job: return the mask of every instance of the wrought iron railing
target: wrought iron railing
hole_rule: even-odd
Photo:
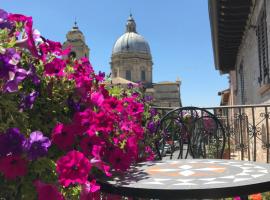
[[[227,142],[225,148],[224,157],[230,159],[237,159],[254,161],[265,162],[269,163],[270,161],[270,104],[262,104],[258,105],[239,105],[231,106],[209,107],[203,107],[206,109],[216,115],[222,124],[225,130],[227,138]],[[168,107],[156,107],[157,110],[163,115],[169,111],[176,108]]]

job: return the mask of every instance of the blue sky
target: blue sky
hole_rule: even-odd
[[[221,98],[217,95],[218,91],[225,90],[228,86],[228,79],[226,75],[221,76],[214,66],[210,27],[208,13],[208,0],[170,0],[166,1],[162,0],[0,0],[0,7],[12,13],[21,13],[33,17],[34,21],[34,26],[41,32],[43,36],[52,40],[63,42],[67,33],[73,25],[75,17],[77,19],[79,28],[84,33],[87,43],[90,48],[90,59],[96,71],[110,72],[110,58],[113,45],[117,38],[124,33],[126,21],[131,10],[137,25],[137,31],[148,41],[150,46],[154,64],[153,69],[153,78],[154,82],[165,81],[174,81],[179,77],[182,82],[181,89],[181,97],[184,106],[192,105],[195,106],[218,106]]]

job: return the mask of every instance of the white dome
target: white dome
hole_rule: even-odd
[[[119,53],[134,52],[151,54],[148,42],[140,35],[134,32],[127,32],[124,34],[115,42],[112,53],[115,54]]]
[[[127,22],[126,27],[126,33],[125,33],[119,38],[117,40],[114,45],[113,49],[112,54],[122,53],[126,53],[130,52],[135,53],[140,53],[151,54],[148,42],[140,35],[136,32],[136,24],[132,16],[133,15],[130,15]]]

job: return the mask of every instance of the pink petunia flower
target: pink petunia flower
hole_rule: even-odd
[[[135,157],[138,155],[138,138],[134,136],[132,136],[127,139],[127,143],[125,147],[127,151],[128,152]]]
[[[116,147],[112,150],[108,150],[107,154],[108,156],[108,160],[109,162],[116,171],[123,171],[127,170],[130,166],[132,162],[132,155],[126,152],[122,152],[124,151],[117,147]]]
[[[29,50],[32,54],[33,56],[38,57],[39,57],[37,48],[36,47],[35,41],[34,37],[37,35],[34,35],[33,24],[32,18],[30,18],[26,21],[25,26],[25,31],[27,35],[27,46]]]
[[[53,130],[52,135],[52,142],[57,145],[59,149],[64,150],[69,150],[72,146],[74,144],[75,136],[73,132],[72,132],[73,130],[71,125],[57,124]]]
[[[103,109],[110,112],[116,112],[118,113],[122,111],[123,107],[121,100],[118,100],[118,99],[114,97],[110,97],[106,99],[105,98],[102,108]]]
[[[24,22],[28,21],[31,17],[28,17],[24,15],[18,14],[9,14],[8,19],[9,21],[20,22]]]
[[[99,137],[94,133],[92,132],[87,135],[88,136],[83,137],[83,138],[80,143],[80,146],[83,152],[86,156],[92,156],[96,157],[97,156],[93,150],[97,149],[94,147],[99,146],[100,146],[100,147],[106,143]]]
[[[76,130],[76,135],[82,135],[88,131],[88,134],[90,134],[90,125],[92,122],[95,116],[95,112],[92,111],[92,109],[86,109],[82,112],[76,112],[74,116],[73,117],[73,122],[74,130]]]
[[[34,184],[37,190],[38,196],[38,200],[64,200],[64,198],[60,192],[58,190],[56,186],[49,184],[42,183],[42,182],[38,180],[39,181],[35,181]]]
[[[97,168],[103,172],[104,172],[106,176],[111,177],[112,175],[110,171],[110,166],[109,166],[102,161],[102,160],[94,158],[93,157],[90,161],[92,165],[92,166]]]
[[[64,62],[63,60],[58,58],[54,58],[52,61],[46,64],[45,64],[44,68],[45,72],[46,75],[51,76],[64,76],[64,70],[66,66],[65,60]]]
[[[17,177],[23,176],[26,175],[27,171],[27,161],[19,156],[15,155],[10,155],[8,156],[2,157],[0,160],[0,173],[1,171],[4,175],[6,179],[14,179]]]
[[[59,183],[66,187],[70,185],[71,184],[85,184],[87,181],[89,172],[91,168],[91,166],[90,162],[81,152],[73,150],[69,152],[64,156],[57,160],[57,164],[56,171],[58,173],[58,177]]]
[[[102,94],[98,92],[93,92],[91,95],[91,101],[94,105],[99,106],[101,106],[102,105],[104,101],[104,97],[103,94]]]
[[[100,186],[96,184],[96,182],[97,181],[93,180],[90,182],[87,181],[84,185],[83,183],[82,188],[80,196],[80,200],[99,200],[101,199],[100,194]]]

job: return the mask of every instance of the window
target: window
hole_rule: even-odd
[[[261,12],[261,13],[258,19],[257,28],[257,32],[256,30],[257,36],[258,48],[258,52],[260,72],[258,80],[261,86],[262,85],[269,83],[269,72],[268,53],[268,44],[267,31],[266,14],[266,10],[264,5]]]
[[[71,59],[75,59],[76,57],[76,53],[73,51],[69,53],[68,57]]]
[[[117,75],[117,71],[115,70],[114,69],[113,76],[114,77],[119,77]]]
[[[131,80],[131,72],[132,71],[128,70],[126,72],[126,78],[127,80]]]
[[[141,73],[141,81],[145,81],[146,79],[146,74],[144,70],[142,70]]]
[[[246,96],[245,91],[245,82],[244,77],[243,64],[241,63],[239,70],[239,77],[238,75],[239,79],[240,91],[241,103],[244,104],[245,104],[245,94]]]

